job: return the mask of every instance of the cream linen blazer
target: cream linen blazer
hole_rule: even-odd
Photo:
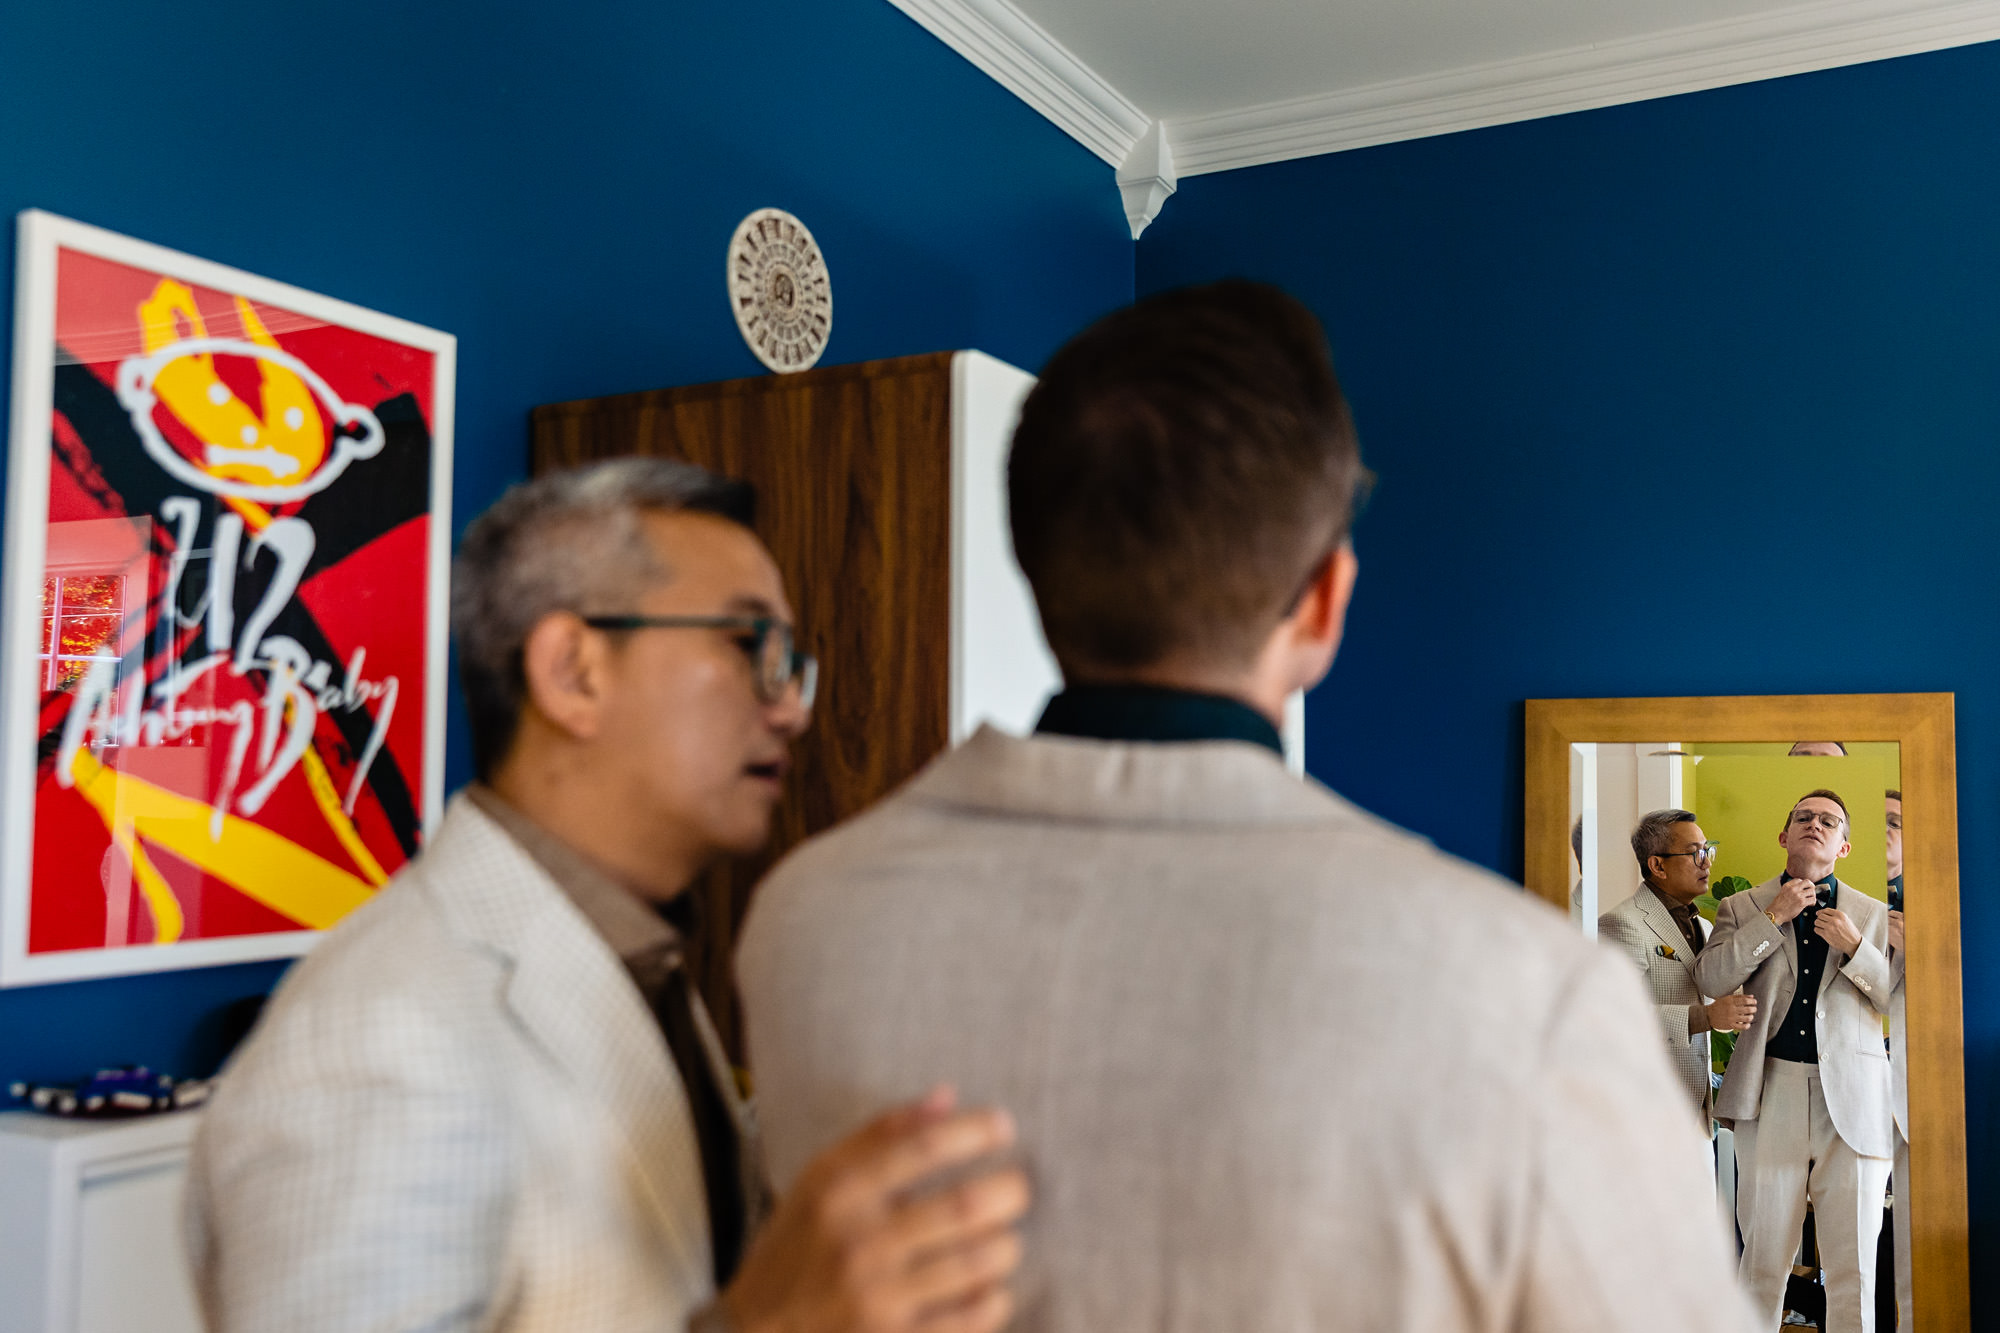
[[[1901,961],[1887,957],[1887,906],[1836,879],[1835,906],[1848,915],[1864,938],[1851,958],[1829,945],[1828,964],[1819,979],[1815,1017],[1821,1088],[1836,1132],[1857,1154],[1891,1158],[1894,1130],[1889,1062],[1884,1044],[1883,1020],[1900,979]],[[1716,1117],[1730,1123],[1759,1117],[1766,1051],[1771,1026],[1787,1014],[1798,987],[1798,917],[1775,927],[1765,913],[1783,885],[1783,875],[1720,902],[1714,931],[1695,964],[1695,980],[1705,994],[1722,995],[1741,988],[1758,999],[1757,1011],[1750,1026],[1739,1035],[1715,1105]]]
[[[197,1139],[189,1175],[190,1243],[199,1299],[213,1333],[406,1333],[463,1330],[551,1333],[677,1330],[712,1294],[712,1260],[700,1163],[684,1093],[654,1019],[618,959],[554,883],[487,817],[459,797],[427,850],[295,968],[221,1081]]]
[[[1007,735],[986,729],[867,813],[789,856],[756,895],[738,957],[768,1163],[781,1190],[815,1152],[885,1106],[948,1079],[968,1102],[1009,1107],[1037,1190],[1017,1292],[1024,1333],[1177,1333],[1182,1330],[1749,1330],[1721,1226],[1706,1150],[1658,1038],[1658,1021],[1628,963],[1582,938],[1562,915],[1287,772],[1277,755],[1243,742],[1136,744]]]
[[[1670,913],[1651,889],[1643,885],[1633,895],[1598,919],[1598,936],[1624,953],[1644,976],[1655,1003],[1675,1069],[1706,1126],[1710,1101],[1712,1063],[1708,1029],[1689,1036],[1689,1011],[1706,1003],[1693,978],[1691,951]],[[1696,929],[1706,941],[1708,926],[1696,915]]]

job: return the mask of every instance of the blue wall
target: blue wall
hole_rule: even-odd
[[[64,5],[8,5],[0,15],[0,217],[40,207],[452,332],[460,338],[455,516],[459,526],[525,473],[526,412],[543,402],[761,373],[736,332],[723,291],[723,252],[737,220],[757,206],[784,206],[812,226],[834,273],[835,317],[827,364],[972,346],[1032,368],[1082,322],[1131,298],[1133,251],[1108,167],[882,0],[773,0],[754,6],[639,3],[448,5],[362,0],[164,6],[115,0],[82,14]],[[141,1060],[184,1073],[212,1064],[220,1048],[218,1005],[269,988],[281,969],[274,964],[0,992],[0,1080],[66,1078],[101,1063]],[[448,778],[455,787],[469,772],[462,728],[454,724]],[[0,263],[0,307],[12,310],[12,262]]]
[[[1526,697],[1916,691],[1957,693],[1968,1090],[1975,1274],[2000,1264],[2000,1162],[1990,1107],[2000,1073],[2000,884],[1978,850],[2000,839],[2000,549],[1993,515],[2000,488],[2000,45],[1988,45],[1187,180],[1138,245],[1139,292],[1236,273],[1285,284],[1324,319],[1381,487],[1357,534],[1362,570],[1346,648],[1308,710],[1313,771],[1356,800],[1469,858],[1515,876],[1521,871],[1521,702]],[[1991,1290],[1975,1297],[1985,1319],[2000,1319]]]

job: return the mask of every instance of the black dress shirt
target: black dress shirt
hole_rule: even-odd
[[[1787,1011],[1767,1041],[1766,1053],[1769,1057],[1804,1063],[1818,1063],[1816,1027],[1817,999],[1829,960],[1830,945],[1814,929],[1820,905],[1816,899],[1792,921],[1797,943],[1798,973],[1794,997]],[[1831,905],[1837,880],[1830,876],[1818,882],[1821,896]]]
[[[1061,691],[1050,700],[1035,729],[1038,733],[1117,741],[1174,742],[1237,740],[1261,745],[1282,756],[1283,748],[1279,730],[1263,715],[1238,699],[1163,687],[1132,685],[1076,685]]]

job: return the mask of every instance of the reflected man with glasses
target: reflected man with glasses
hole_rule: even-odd
[[[1779,834],[1786,869],[1763,884],[1720,902],[1714,933],[1695,961],[1695,981],[1708,994],[1743,988],[1759,1002],[1751,1023],[1739,1039],[1715,1105],[1717,1118],[1734,1127],[1739,1170],[1737,1212],[1744,1243],[1741,1274],[1767,1327],[1776,1329],[1809,1200],[1826,1284],[1826,1333],[1874,1329],[1876,1251],[1894,1144],[1890,1075],[1882,1029],[1901,964],[1890,959],[1887,908],[1834,876],[1835,864],[1850,853],[1848,809],[1836,793],[1820,788],[1796,801]]]
[[[1706,1001],[1694,979],[1693,966],[1705,943],[1707,927],[1692,904],[1706,891],[1718,844],[1707,841],[1692,811],[1668,809],[1650,812],[1635,826],[1630,842],[1642,876],[1642,888],[1598,919],[1599,936],[1627,953],[1642,972],[1657,1005],[1674,1065],[1707,1129],[1710,1106],[1710,1030],[1742,1031],[1755,1016],[1755,997],[1734,993]]]

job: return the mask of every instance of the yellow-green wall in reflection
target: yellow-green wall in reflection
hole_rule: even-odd
[[[1836,866],[1841,880],[1880,900],[1886,897],[1884,791],[1899,787],[1899,747],[1893,743],[1849,743],[1847,756],[1790,757],[1787,744],[1689,744],[1683,748],[1702,757],[1686,783],[1692,809],[1709,839],[1721,844],[1711,881],[1734,874],[1759,885],[1784,869],[1785,853],[1776,840],[1791,807],[1807,792],[1822,788],[1837,792],[1847,805],[1853,822],[1850,855]]]

